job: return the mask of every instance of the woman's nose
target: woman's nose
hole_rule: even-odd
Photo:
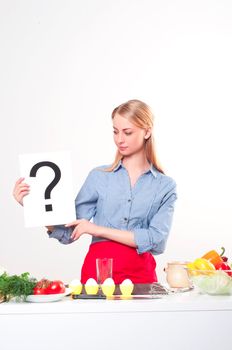
[[[123,134],[119,133],[118,136],[118,142],[120,143],[124,142],[124,138]]]

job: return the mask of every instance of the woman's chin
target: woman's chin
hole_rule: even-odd
[[[119,153],[123,156],[128,156],[131,154],[127,151],[123,151],[119,150]]]

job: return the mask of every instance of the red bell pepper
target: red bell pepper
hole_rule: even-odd
[[[222,270],[226,272],[231,278],[232,276],[232,272],[230,267],[227,263],[223,261],[224,262],[220,262],[215,265],[216,270]]]
[[[228,259],[225,255],[224,257],[225,249],[224,247],[221,247],[222,251],[220,255],[224,262],[227,262],[228,260]]]

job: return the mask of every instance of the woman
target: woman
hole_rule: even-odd
[[[51,238],[57,238],[62,244],[67,244],[79,239],[82,234],[90,234],[93,238],[82,267],[81,278],[83,284],[89,277],[96,278],[96,258],[102,258],[106,257],[113,258],[113,278],[117,285],[127,278],[131,279],[133,283],[150,283],[158,281],[155,271],[156,263],[152,254],[160,254],[164,251],[171,225],[176,195],[176,185],[174,180],[164,174],[157,161],[153,140],[152,130],[153,126],[153,116],[149,107],[140,100],[131,100],[113,109],[112,118],[114,134],[114,139],[117,149],[115,160],[110,167],[102,166],[91,171],[75,200],[77,220],[71,223],[48,228],[48,233]],[[23,206],[23,197],[29,193],[29,187],[21,178],[16,183],[14,190],[14,197]]]

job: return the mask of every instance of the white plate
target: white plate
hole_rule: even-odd
[[[56,294],[38,295],[28,295],[26,299],[27,302],[41,303],[46,302],[51,302],[58,301],[62,299],[67,295],[70,293],[70,289],[68,288],[67,287],[65,293]]]

